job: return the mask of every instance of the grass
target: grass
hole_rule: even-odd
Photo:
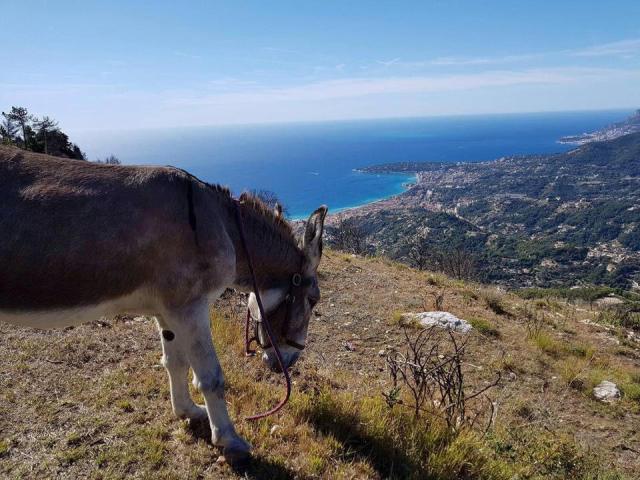
[[[573,343],[566,346],[565,350],[570,354],[577,357],[587,358],[591,358],[595,353],[595,349],[592,345],[584,343]]]
[[[486,289],[481,292],[481,296],[485,303],[487,307],[497,315],[507,315],[508,312],[503,299],[503,296],[497,292],[489,289]]]
[[[388,408],[381,396],[360,398],[348,393],[337,394],[326,389],[316,394],[299,397],[294,401],[294,410],[298,421],[312,426],[316,434],[328,437],[335,443],[333,450],[333,462],[348,461],[367,466],[375,474],[385,478],[401,478],[412,479],[433,478],[450,479],[465,478],[492,479],[509,478],[510,467],[492,456],[475,433],[467,430],[453,435],[436,419],[416,418],[406,409],[401,406]],[[318,474],[321,466],[326,477],[335,478],[327,470],[331,462],[313,459],[309,473]]]
[[[403,316],[403,312],[399,311],[400,310],[396,310],[392,312],[390,320],[390,324],[392,325],[396,325],[400,326],[402,325],[404,321]]]
[[[640,301],[640,295],[636,293],[604,286],[594,286],[596,285],[577,288],[525,288],[515,291],[514,293],[524,299],[538,299],[559,298],[574,301],[578,300],[586,302],[593,302],[598,299],[605,297],[612,294],[620,296],[629,300]]]
[[[624,306],[612,307],[599,312],[597,319],[599,323],[622,327],[633,330],[640,331],[640,312],[631,310],[631,309]]]
[[[329,250],[320,275],[323,297],[319,306],[322,316],[312,318],[309,348],[293,370],[294,388],[290,404],[279,414],[253,423],[242,418],[272,406],[282,397],[282,377],[267,372],[259,358],[246,358],[243,354],[240,296],[231,296],[212,309],[212,332],[227,382],[227,405],[239,433],[255,447],[249,465],[236,469],[215,463],[220,451],[211,445],[207,424],[193,426],[172,417],[166,374],[158,364],[160,353],[157,332],[151,322],[114,323],[111,327],[84,326],[66,331],[44,332],[15,329],[0,324],[0,353],[9,374],[0,376],[0,432],[11,432],[11,439],[0,436],[0,478],[170,478],[273,479],[314,478],[541,479],[593,479],[620,478],[606,469],[612,465],[634,474],[638,463],[630,453],[614,448],[621,443],[637,449],[634,431],[637,419],[640,378],[632,369],[636,358],[617,356],[603,329],[577,321],[597,316],[597,312],[578,310],[579,318],[569,317],[567,305],[542,301],[538,310],[554,320],[564,314],[576,333],[570,336],[542,321],[542,339],[529,339],[519,311],[524,301],[508,293],[500,293],[476,284],[460,285],[436,274],[438,287],[425,285],[426,273],[397,267],[374,258],[342,257]],[[452,433],[434,411],[416,418],[402,403],[389,408],[380,393],[390,388],[381,351],[399,346],[402,341],[400,312],[415,311],[426,294],[443,290],[447,296],[447,308],[459,317],[468,319],[480,335],[469,335],[464,377],[471,393],[492,381],[496,369],[508,371],[498,386],[486,393],[500,405],[494,425],[485,436],[483,426]],[[614,406],[597,403],[589,398],[590,388],[604,378],[616,382],[624,394]],[[498,299],[499,311],[485,300],[487,290]],[[574,378],[581,382],[579,395],[568,386]],[[345,351],[343,341],[354,341],[356,351]],[[508,306],[514,318],[504,316]],[[372,294],[361,295],[364,285]],[[346,326],[344,311],[351,312]]]
[[[0,440],[0,458],[1,458],[6,455],[9,451],[10,446],[8,441],[4,440]]]
[[[62,451],[57,454],[57,457],[61,466],[68,466],[76,462],[84,457],[87,453],[87,448],[83,446],[73,447]]]
[[[634,383],[626,383],[621,386],[621,389],[624,397],[630,401],[636,402],[640,402],[640,383]]]
[[[622,480],[624,476],[607,468],[598,456],[582,449],[577,445],[573,438],[567,435],[555,435],[544,429],[532,425],[525,429],[507,427],[499,430],[490,436],[489,441],[493,442],[493,448],[503,456],[519,459],[519,461],[512,478],[556,479]]]
[[[560,356],[564,350],[562,344],[556,340],[547,332],[542,331],[531,337],[531,339],[537,348],[543,352],[551,356],[556,358]]]
[[[116,406],[126,413],[130,413],[134,411],[134,407],[132,403],[127,399],[121,399],[116,402]]]
[[[472,317],[468,319],[468,320],[471,325],[475,329],[481,334],[485,336],[496,338],[500,338],[501,335],[499,330],[490,322],[481,318],[476,317]]]
[[[557,367],[561,377],[564,381],[566,385],[580,391],[585,391],[587,388],[586,381],[586,377],[590,372],[591,363],[589,360],[569,358],[571,359],[564,359],[558,363]]]

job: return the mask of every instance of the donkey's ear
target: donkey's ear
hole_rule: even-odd
[[[307,221],[303,241],[303,247],[304,251],[314,268],[317,268],[322,254],[322,237],[325,218],[328,210],[326,206],[323,205],[313,212]]]
[[[274,209],[274,213],[277,218],[282,218],[283,210],[281,205],[277,202],[276,203]]]

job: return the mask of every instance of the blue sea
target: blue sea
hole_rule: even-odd
[[[597,129],[628,116],[632,110],[611,111],[462,116],[263,125],[184,128],[119,132],[83,133],[73,136],[92,159],[114,153],[126,164],[173,165],[187,170],[205,181],[227,185],[237,194],[245,190],[263,189],[275,192],[285,205],[291,218],[303,218],[320,205],[327,204],[333,212],[363,204],[400,193],[415,177],[407,175],[371,175],[358,172],[357,168],[382,163],[405,161],[471,162],[489,160],[509,155],[560,152],[574,147],[556,143],[559,137]]]

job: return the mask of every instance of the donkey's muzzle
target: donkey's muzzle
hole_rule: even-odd
[[[273,372],[281,372],[281,369],[274,351],[273,348],[268,348],[263,355],[263,360]],[[297,350],[287,348],[281,352],[282,358],[285,368],[289,368],[294,365],[300,356],[300,352]]]

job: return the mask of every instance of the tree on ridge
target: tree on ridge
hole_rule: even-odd
[[[2,112],[2,115],[20,125],[23,135],[22,139],[24,148],[28,150],[28,138],[27,134],[28,124],[32,119],[32,116],[29,114],[27,109],[23,107],[18,107],[12,106],[9,113]]]
[[[48,132],[57,128],[58,122],[54,120],[47,116],[44,116],[40,121],[36,118],[33,119],[34,126],[36,126],[43,137],[44,143],[44,153],[48,155],[48,141],[47,143],[48,136]]]

